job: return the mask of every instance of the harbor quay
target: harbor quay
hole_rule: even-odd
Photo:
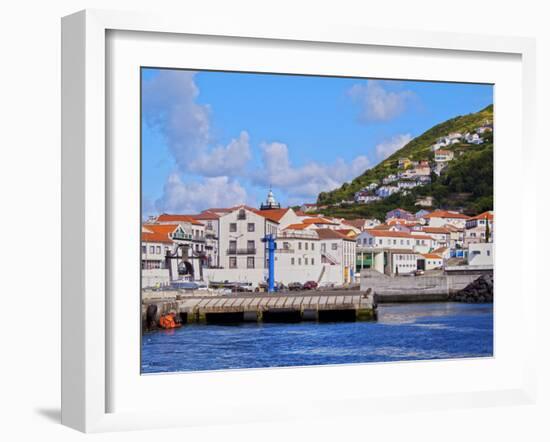
[[[363,291],[357,290],[334,290],[312,291],[302,291],[267,293],[236,293],[229,295],[221,295],[214,293],[182,293],[177,291],[143,292],[142,301],[142,322],[144,331],[158,328],[160,319],[167,315],[173,315],[177,324],[204,323],[252,322],[278,322],[371,320],[376,319],[376,304],[372,290]]]

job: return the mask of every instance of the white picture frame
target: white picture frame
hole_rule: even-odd
[[[287,43],[299,42],[392,48],[466,52],[476,54],[508,54],[521,57],[521,153],[524,169],[534,160],[535,47],[533,39],[409,31],[393,31],[339,26],[308,25],[300,28],[278,23],[269,28],[246,22],[217,23],[190,17],[183,18],[133,13],[87,10],[63,18],[62,25],[62,343],[62,424],[87,432],[206,424],[210,422],[238,422],[345,414],[367,414],[375,410],[393,412],[413,407],[430,408],[447,408],[533,402],[535,388],[535,339],[526,342],[523,364],[525,369],[522,384],[486,390],[480,389],[455,393],[377,396],[376,401],[366,395],[349,397],[335,393],[324,401],[312,400],[311,407],[267,405],[260,411],[255,404],[238,403],[233,410],[206,415],[198,406],[195,414],[171,408],[148,411],[111,411],[108,402],[110,388],[109,367],[112,356],[109,341],[109,271],[110,211],[109,162],[106,123],[109,112],[107,105],[108,85],[106,81],[107,51],[106,36],[109,31],[159,33],[165,35],[191,35],[283,41]],[[521,306],[524,335],[533,337],[535,326],[530,319],[536,316],[535,282],[528,278],[521,278]],[[524,183],[519,194],[525,207],[536,205],[534,192],[527,192],[528,183]],[[535,244],[525,243],[518,252],[525,263],[534,250]],[[293,370],[276,370],[291,379]],[[528,265],[523,265],[520,272],[528,273]],[[247,377],[246,371],[239,371],[238,377]],[[235,409],[244,411],[237,416]],[[354,367],[355,374],[362,368]],[[529,215],[523,210],[522,218]],[[341,368],[331,367],[332,372]]]

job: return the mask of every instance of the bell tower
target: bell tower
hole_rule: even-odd
[[[270,186],[265,203],[261,203],[260,210],[279,209],[281,208],[280,203],[277,202],[272,191],[271,186]]]

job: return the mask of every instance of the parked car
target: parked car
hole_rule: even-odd
[[[418,269],[412,273],[416,276],[420,276],[425,274],[424,270]]]
[[[234,292],[252,292],[254,291],[251,283],[238,283],[237,285],[236,283],[233,289]]]
[[[255,290],[258,291],[268,291],[267,282],[263,281],[258,283],[258,288]],[[274,285],[275,285],[275,291],[283,291],[287,288],[286,287],[283,283],[279,282],[276,281]]]
[[[290,291],[303,290],[303,284],[299,282],[293,282],[288,284],[288,288]]]
[[[308,290],[316,289],[318,286],[317,282],[313,281],[308,281],[303,285],[303,289]]]

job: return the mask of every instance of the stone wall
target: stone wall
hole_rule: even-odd
[[[370,288],[374,291],[380,301],[393,302],[410,302],[414,300],[425,301],[434,301],[447,299],[449,295],[462,289],[480,276],[479,274],[468,274],[446,275],[428,276],[424,275],[420,276],[395,276],[391,277],[371,270],[361,272],[361,280],[360,287],[361,291],[365,291]]]

